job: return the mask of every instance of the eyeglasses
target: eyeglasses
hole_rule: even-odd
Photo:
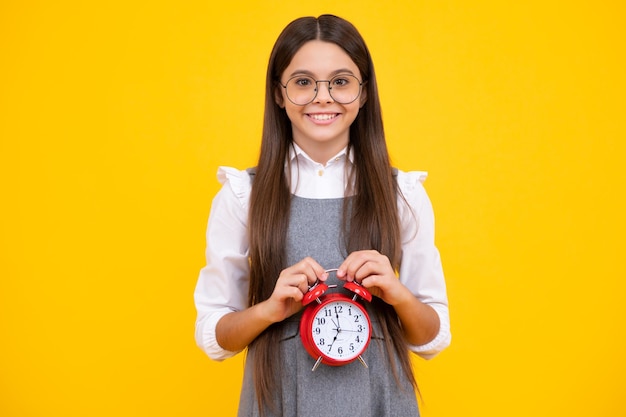
[[[360,96],[362,83],[355,75],[338,75],[328,80],[316,80],[311,77],[300,75],[290,78],[285,85],[278,83],[285,89],[287,97],[293,104],[303,106],[314,101],[318,93],[318,83],[328,83],[328,91],[331,98],[336,102],[342,104],[348,104],[353,102]]]

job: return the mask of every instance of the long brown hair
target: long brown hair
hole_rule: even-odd
[[[356,162],[352,174],[354,196],[350,209],[344,208],[344,231],[347,252],[364,249],[375,249],[389,257],[394,268],[398,269],[400,261],[400,229],[397,208],[398,187],[394,179],[385,140],[381,111],[373,63],[367,46],[356,28],[344,19],[332,15],[298,18],[287,26],[279,36],[270,55],[266,79],[265,110],[261,149],[251,193],[249,211],[250,273],[249,306],[269,299],[281,270],[285,268],[286,255],[284,246],[288,225],[291,195],[285,169],[285,163],[292,141],[292,127],[286,113],[276,102],[276,93],[281,75],[301,46],[312,39],[333,43],[343,48],[356,64],[362,76],[367,99],[350,128],[349,146]],[[260,410],[265,406],[273,407],[273,393],[279,377],[276,365],[280,363],[278,344],[280,333],[278,326],[272,325],[252,342],[255,349],[253,375]],[[400,359],[402,371],[415,387],[416,385],[402,329],[394,308],[377,299],[376,310],[384,335],[385,345],[396,379],[400,378],[392,359],[394,350]]]

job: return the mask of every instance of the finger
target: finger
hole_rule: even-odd
[[[383,277],[379,275],[370,274],[366,276],[360,281],[361,285],[366,288],[379,287],[381,288],[384,287],[385,282]]]
[[[302,268],[300,272],[304,273],[307,277],[309,286],[313,285],[319,280],[324,281],[328,278],[328,274],[322,266],[316,261],[312,257],[308,257],[303,259],[300,263]]]
[[[306,290],[304,291],[299,287],[291,287],[288,293],[289,298],[293,299],[294,301],[299,302],[303,299],[305,292],[306,294]]]
[[[309,288],[308,278],[306,274],[302,273],[295,274],[285,275],[281,281],[281,286],[288,288],[294,288],[299,290],[299,292],[303,294],[307,292]]]
[[[305,274],[301,274],[298,278],[297,284],[297,288],[301,291],[302,294],[304,294],[308,291],[310,287],[309,280],[308,276]]]
[[[350,254],[339,267],[337,273],[337,277],[350,282],[355,280],[360,281],[369,274],[368,270],[362,270],[364,266],[371,262],[374,256],[375,251],[358,251]]]
[[[304,274],[296,274],[294,275],[282,276],[277,283],[274,291],[274,295],[279,300],[293,299],[296,301],[300,301],[305,293],[308,291],[307,279]]]

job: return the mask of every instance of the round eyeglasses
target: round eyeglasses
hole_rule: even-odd
[[[303,106],[314,101],[318,93],[318,83],[328,83],[328,91],[331,98],[336,102],[340,104],[348,104],[353,102],[360,96],[363,83],[354,75],[338,75],[328,80],[316,80],[309,76],[299,75],[293,77],[288,80],[285,85],[278,83],[285,89],[287,97],[293,104]]]

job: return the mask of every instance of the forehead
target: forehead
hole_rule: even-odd
[[[287,77],[301,73],[309,73],[316,77],[326,77],[340,70],[346,70],[360,78],[360,72],[357,66],[347,53],[340,47],[333,43],[315,40],[306,43],[297,51],[283,74]]]

